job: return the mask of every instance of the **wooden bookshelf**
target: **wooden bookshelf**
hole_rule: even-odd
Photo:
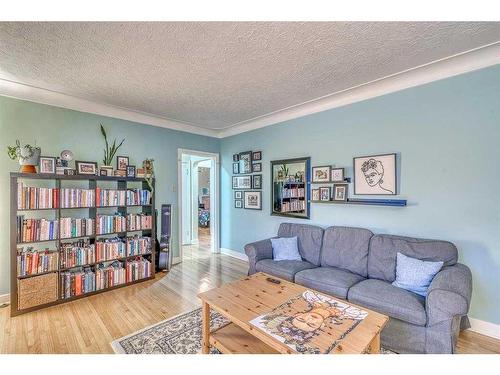
[[[155,226],[155,195],[152,194],[150,204],[142,205],[99,206],[85,207],[62,207],[59,200],[57,208],[23,209],[18,209],[18,180],[40,180],[53,181],[53,188],[70,188],[95,190],[100,182],[115,183],[112,187],[107,186],[100,188],[118,190],[137,189],[150,190],[147,181],[143,178],[114,177],[87,175],[77,175],[69,176],[63,175],[10,173],[11,220],[10,229],[11,259],[11,317],[47,307],[56,305],[92,295],[153,279],[155,275],[155,256],[154,252],[156,239]],[[118,284],[104,289],[96,290],[62,299],[61,292],[61,273],[70,270],[77,269],[90,268],[95,272],[97,264],[110,263],[116,261],[124,262],[125,269],[128,261],[142,256],[151,262],[150,268],[151,272],[149,277]],[[61,267],[61,243],[83,239],[87,239],[92,243],[99,239],[111,236],[123,238],[135,234],[150,237],[150,251],[144,254],[133,255],[96,262],[82,266],[66,267]],[[88,210],[87,218],[94,219],[93,235],[65,238],[61,238],[59,232],[56,239],[30,242],[17,242],[17,218],[18,214],[31,215],[38,211],[55,216],[49,220],[60,220],[62,211],[66,211],[63,217],[69,217],[66,210]],[[58,252],[57,269],[30,275],[18,276],[17,271],[17,247],[40,243],[54,243],[56,248],[50,250]],[[100,210],[114,208],[120,215],[127,215],[129,208],[141,209],[131,213],[143,213],[152,216],[151,229],[129,230],[122,232],[97,234],[97,216]],[[43,276],[50,276],[50,274],[57,274],[57,300],[22,309],[19,308],[19,294],[20,282]],[[72,181],[89,182],[86,187],[61,186],[64,181]],[[142,186],[127,186],[127,183],[140,182]],[[94,196],[94,203],[98,197]],[[153,187],[155,183],[153,179]]]

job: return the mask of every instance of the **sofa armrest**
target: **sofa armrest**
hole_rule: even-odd
[[[249,275],[256,273],[255,264],[259,261],[263,259],[273,259],[272,244],[270,239],[266,239],[261,241],[253,242],[244,246],[245,252],[248,257],[249,261]]]
[[[466,315],[469,309],[472,291],[472,275],[470,269],[462,264],[458,263],[452,266],[444,267],[434,278],[430,285],[426,299],[427,326],[432,326],[441,322],[449,320],[456,316]]]

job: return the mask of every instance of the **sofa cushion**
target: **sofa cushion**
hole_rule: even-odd
[[[320,227],[306,224],[282,223],[279,228],[278,233],[278,237],[293,237],[297,235],[299,251],[303,259],[317,266],[320,264],[320,255],[324,229]]]
[[[298,272],[295,276],[295,282],[306,287],[311,288],[324,293],[332,295],[346,300],[349,288],[360,281],[365,280],[362,276],[349,272],[349,271],[333,267],[320,267],[313,269],[309,269]]]
[[[405,289],[425,297],[430,284],[434,277],[440,270],[442,268],[443,262],[430,262],[408,257],[398,252],[397,254],[396,271],[396,280],[391,284],[397,287]]]
[[[321,254],[321,266],[328,266],[341,268],[365,277],[367,276],[368,251],[370,239],[373,235],[371,231],[362,228],[342,227],[330,227],[325,229]]]
[[[360,282],[351,287],[348,293],[348,300],[353,303],[361,305],[378,312],[409,323],[422,326],[426,324],[425,298],[409,291],[396,287],[385,281],[373,279],[369,279]]]
[[[301,261],[302,259],[300,254],[298,250],[297,237],[283,237],[279,238],[270,238],[272,244],[273,252],[273,259],[277,261],[284,260],[297,260]]]
[[[396,276],[396,257],[398,252],[410,257],[422,260],[436,262],[440,261],[444,262],[444,266],[449,266],[457,263],[458,255],[457,249],[452,243],[444,241],[387,235],[375,235],[370,239],[370,244],[368,258],[368,277],[393,282]]]
[[[256,262],[256,271],[261,272],[267,273],[293,282],[295,274],[298,272],[307,269],[313,268],[317,267],[308,262],[304,261],[291,260],[275,261],[271,259],[266,259]]]

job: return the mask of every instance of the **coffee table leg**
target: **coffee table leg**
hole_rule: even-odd
[[[204,302],[202,304],[202,353],[205,354],[209,354],[210,348],[209,340],[210,330],[210,307],[208,303]]]
[[[373,339],[370,344],[368,352],[370,354],[379,354],[380,352],[380,333],[378,333]]]

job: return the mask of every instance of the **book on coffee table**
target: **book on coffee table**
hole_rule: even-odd
[[[251,324],[274,338],[287,345],[293,350],[299,353],[327,354],[333,351],[360,322],[368,316],[368,312],[359,308],[332,298],[312,290],[307,290],[302,293],[288,300],[275,308],[271,312],[261,315],[250,321]]]

